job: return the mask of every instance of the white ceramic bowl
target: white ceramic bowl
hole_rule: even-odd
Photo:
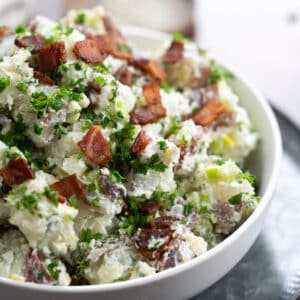
[[[259,193],[262,199],[257,208],[243,225],[221,243],[201,256],[179,266],[154,275],[129,281],[102,285],[59,287],[16,282],[11,280],[0,278],[0,298],[4,300],[20,299],[25,300],[64,300],[68,299],[75,300],[106,299],[104,300],[165,299],[175,300],[180,299],[187,299],[197,294],[214,283],[227,273],[245,254],[254,242],[260,232],[275,185],[281,157],[281,140],[279,128],[273,113],[270,107],[261,94],[246,81],[234,72],[236,78],[232,84],[233,89],[240,97],[242,104],[247,110],[263,141],[249,159],[248,164],[249,169],[258,177],[260,184],[260,189]],[[155,49],[170,39],[169,35],[149,30],[131,27],[125,27],[124,32],[130,40],[139,47],[146,50]]]

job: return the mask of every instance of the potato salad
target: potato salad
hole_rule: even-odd
[[[0,276],[19,281],[62,286],[112,283],[146,276],[172,268],[200,256],[219,243],[238,228],[256,208],[259,200],[255,193],[255,177],[243,168],[245,159],[257,145],[258,135],[230,84],[234,76],[183,36],[176,34],[154,53],[143,52],[129,42],[108,13],[101,6],[91,10],[71,11],[59,22],[38,15],[27,25],[21,24],[16,27],[12,43],[0,61]],[[1,27],[1,39],[7,31],[7,27]]]

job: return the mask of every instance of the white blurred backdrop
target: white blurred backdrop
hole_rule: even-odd
[[[155,29],[172,32],[181,32],[194,37],[201,47],[207,48],[222,60],[233,67],[262,90],[273,104],[282,111],[300,127],[300,61],[299,57],[300,49],[300,0],[173,0],[37,0],[0,0],[0,19],[2,24],[13,26],[21,22],[28,21],[36,14],[42,14],[54,18],[60,18],[69,8],[92,7],[101,3],[109,10],[123,23],[129,23],[139,26],[151,27]]]

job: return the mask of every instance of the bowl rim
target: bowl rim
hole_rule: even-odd
[[[278,123],[270,105],[259,91],[233,68],[229,67],[214,55],[211,57],[234,74],[236,78],[248,88],[260,104],[267,118],[265,121],[269,123],[272,130],[272,138],[274,142],[274,159],[268,184],[259,204],[255,210],[247,220],[229,236],[220,243],[200,256],[182,264],[164,271],[143,277],[121,282],[76,286],[57,286],[45,285],[27,282],[21,282],[6,278],[0,277],[0,285],[7,285],[12,287],[43,292],[51,292],[55,294],[67,294],[93,292],[102,292],[115,291],[145,285],[159,281],[186,271],[208,260],[228,247],[251,227],[267,207],[271,199],[279,172],[282,154],[282,144],[280,131]],[[171,34],[166,33],[146,28],[127,25],[123,25],[122,29],[125,35],[140,36],[167,41],[171,39]]]

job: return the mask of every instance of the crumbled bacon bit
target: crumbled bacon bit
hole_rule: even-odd
[[[100,127],[95,125],[95,126],[91,127],[85,137],[78,144],[81,149],[82,152],[92,161],[96,164],[98,165],[102,165],[106,163],[110,160],[111,156],[109,143],[107,141],[102,134]]]
[[[130,149],[131,153],[134,154],[138,154],[142,152],[146,147],[149,144],[150,140],[146,135],[145,131],[143,130],[141,131],[140,131],[135,140],[133,144]]]
[[[112,53],[112,57],[113,56],[118,59],[123,60],[130,60],[132,57],[132,55],[128,53],[119,51],[117,50],[116,50]]]
[[[140,254],[149,259],[152,260],[159,258],[164,252],[165,251],[168,244],[171,239],[172,233],[173,232],[165,228],[164,230],[158,229],[140,228],[137,232],[133,239],[136,248],[140,253]],[[151,245],[150,242],[154,239],[162,241],[157,245]]]
[[[226,108],[224,104],[216,100],[211,100],[205,103],[204,103],[202,107],[192,116],[192,118],[196,125],[208,126],[212,124],[215,120],[217,120],[220,115],[226,111]]]
[[[65,43],[62,41],[57,41],[59,42],[54,42],[46,45],[40,50],[39,55],[39,66],[38,70],[43,73],[48,73],[53,71],[56,70],[59,65],[66,62],[67,58],[67,54],[65,46]]]
[[[18,158],[10,161],[7,166],[1,169],[0,170],[0,174],[3,178],[4,183],[10,186],[17,185],[21,184],[28,180],[36,178],[34,176],[34,175],[23,158]]]
[[[107,33],[111,38],[113,42],[117,45],[118,44],[127,44],[127,42],[125,38],[118,29],[116,25],[115,25],[110,17],[106,15],[106,16],[103,17],[102,20],[104,24],[105,29]]]
[[[143,125],[154,122],[155,121],[161,118],[166,116],[166,109],[160,104],[153,104],[155,105],[137,107],[137,108],[130,112],[130,122],[133,124],[138,124]]]
[[[153,81],[143,85],[142,90],[143,97],[144,97],[148,105],[156,104],[161,103],[160,87],[158,81]]]
[[[132,58],[131,54],[123,52],[118,51],[117,49],[117,45],[113,40],[111,36],[107,34],[101,34],[97,35],[90,35],[88,38],[91,40],[95,41],[96,44],[99,50],[102,54],[109,54],[119,59],[128,60]]]
[[[34,54],[37,53],[43,48],[45,44],[44,39],[42,36],[38,35],[32,35],[30,36],[25,36],[21,38],[16,38],[15,41],[15,45],[20,48],[29,48],[33,49],[30,51]]]
[[[78,199],[84,199],[85,195],[83,188],[79,180],[78,179],[76,174],[72,174],[72,175],[67,176],[54,183],[50,185],[50,188],[58,192],[58,194],[66,199],[70,198],[71,196],[75,194]],[[60,201],[63,201],[63,198],[61,198]]]
[[[77,58],[82,60],[87,63],[93,64],[97,64],[102,62],[104,58],[100,51],[99,50],[97,44],[94,40],[88,39],[87,39],[80,41],[76,42],[73,48],[74,53]]]
[[[132,73],[127,70],[128,71],[123,72],[120,77],[119,81],[123,84],[129,86],[131,86],[132,82]]]
[[[34,71],[33,73],[33,77],[39,80],[39,82],[52,86],[55,84],[54,79],[53,81],[50,77],[43,73],[38,71]]]
[[[184,50],[184,43],[181,41],[177,41],[173,40],[170,46],[162,58],[162,62],[166,64],[174,64],[178,62],[178,61],[182,59]]]
[[[158,202],[150,200],[146,200],[140,205],[139,210],[142,214],[147,215],[151,214],[158,210],[160,208],[160,204]]]
[[[167,74],[163,68],[158,62],[154,60],[142,59],[133,59],[129,61],[130,64],[139,69],[143,71],[148,73],[152,77],[157,79],[163,81],[167,79]]]
[[[88,38],[96,42],[96,44],[100,52],[104,54],[112,54],[114,51],[114,45],[110,36],[106,34],[100,34],[96,35],[92,35]]]
[[[149,227],[153,229],[166,229],[171,228],[171,227],[177,219],[175,217],[171,216],[161,216],[154,219],[151,219],[146,225],[146,227]]]
[[[5,25],[3,26],[1,26],[0,29],[0,41],[2,41],[8,33],[9,31],[9,27]]]

